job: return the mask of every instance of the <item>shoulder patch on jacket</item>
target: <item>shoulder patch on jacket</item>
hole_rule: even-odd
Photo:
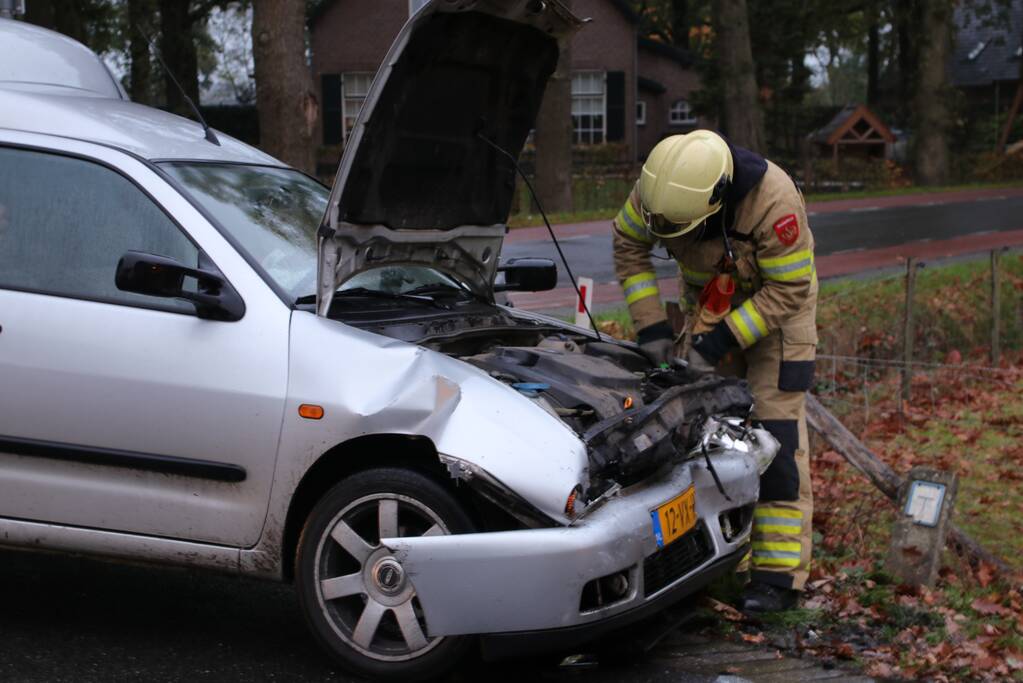
[[[795,214],[789,214],[784,216],[774,223],[773,229],[779,239],[784,245],[789,246],[793,245],[799,237],[799,227],[797,218]]]

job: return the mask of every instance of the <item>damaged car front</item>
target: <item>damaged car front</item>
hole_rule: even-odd
[[[563,43],[583,24],[556,0],[433,0],[403,28],[379,70],[348,141],[317,235],[316,297],[299,297],[292,325],[292,349],[321,349],[315,361],[295,357],[291,381],[294,396],[333,394],[321,434],[307,443],[311,451],[337,433],[406,435],[424,441],[441,466],[433,480],[457,501],[475,500],[476,512],[463,516],[417,499],[414,489],[375,483],[349,496],[300,542],[298,572],[317,632],[342,662],[365,674],[396,676],[435,675],[463,650],[441,645],[481,634],[492,653],[576,643],[659,610],[736,566],[747,549],[760,476],[777,452],[777,442],[749,419],[752,401],[744,382],[651,365],[635,345],[495,303],[495,290],[552,287],[550,262],[499,263],[515,182],[515,158],[524,146]],[[303,578],[303,552],[310,554],[309,576]]]

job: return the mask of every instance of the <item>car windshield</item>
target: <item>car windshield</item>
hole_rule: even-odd
[[[297,170],[235,164],[165,162],[162,167],[183,186],[184,190],[228,231],[235,241],[293,301],[311,296],[316,290],[317,248],[316,234],[327,205],[328,189]],[[398,295],[434,287],[460,289],[458,282],[429,267],[388,265],[372,269],[356,275],[341,286],[340,290],[369,290]]]

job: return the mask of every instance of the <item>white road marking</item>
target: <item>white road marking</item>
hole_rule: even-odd
[[[595,235],[573,235],[575,236],[561,237],[558,238],[560,242],[575,241],[589,239],[597,236]]]
[[[829,255],[833,256],[840,255],[849,254],[866,250],[866,247],[857,247],[833,252]]]
[[[883,207],[875,206],[869,207],[861,207],[849,209],[851,213],[857,213],[879,211]]]

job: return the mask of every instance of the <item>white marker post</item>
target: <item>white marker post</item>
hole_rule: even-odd
[[[592,311],[592,302],[594,283],[593,278],[580,277],[577,282],[579,293],[577,297],[575,317],[575,324],[578,326],[592,329],[591,322],[586,311],[588,310]]]

